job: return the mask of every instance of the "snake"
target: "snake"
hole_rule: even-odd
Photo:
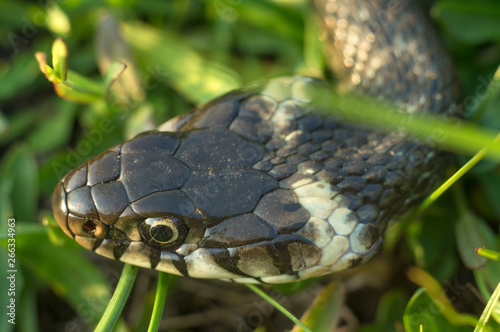
[[[320,111],[304,92],[304,87],[323,87],[326,83],[322,79],[303,76],[291,76],[270,80],[257,88],[232,91],[190,112],[173,118],[156,128],[115,146],[70,171],[56,186],[52,200],[53,213],[62,230],[83,247],[100,255],[134,265],[188,277],[214,279],[245,283],[286,283],[341,271],[358,265],[370,259],[381,245],[388,223],[416,207],[442,180],[447,156],[433,145],[410,138],[405,132],[376,129],[344,121]],[[335,89],[396,104],[401,112],[419,112],[445,116],[459,97],[459,89],[452,62],[427,17],[413,0],[313,0],[312,4],[319,28],[329,66],[337,79]]]

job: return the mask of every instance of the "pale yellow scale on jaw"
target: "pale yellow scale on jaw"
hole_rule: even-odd
[[[196,250],[184,258],[190,276],[196,278],[215,278],[234,279],[239,277],[239,276],[224,269],[218,265],[215,261],[213,257],[207,249],[201,248]]]
[[[342,236],[334,236],[332,240],[322,249],[323,255],[319,263],[319,265],[327,267],[333,266],[338,260],[343,255],[348,251],[350,244],[348,239]]]
[[[261,278],[262,282],[272,284],[276,284],[293,282],[298,280],[297,276],[291,275],[275,275],[277,276],[273,276],[263,277]]]
[[[94,251],[99,254],[105,257],[112,258],[110,259],[115,259],[114,255],[113,254],[113,245],[114,241],[112,240],[105,239]],[[146,262],[149,262],[149,258],[148,261]]]
[[[250,276],[255,277],[260,277],[268,275],[279,275],[279,269],[276,267],[272,258],[267,251],[263,248],[256,248],[248,253],[243,259],[239,259],[237,263],[237,267],[244,273]],[[232,249],[234,248],[229,248],[230,255],[237,252]]]
[[[376,244],[381,242],[378,229],[374,225],[370,224],[359,224],[350,235],[351,243],[351,247],[354,253],[358,253],[362,255],[368,253]]]
[[[120,258],[121,261],[129,263],[135,265],[147,268],[151,268],[151,264],[150,257],[151,250],[156,250],[154,249],[150,249],[148,246],[141,242],[131,242],[128,247]]]

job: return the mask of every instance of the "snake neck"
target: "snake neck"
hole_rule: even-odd
[[[435,31],[413,1],[407,0],[362,0],[358,1],[346,0],[313,0],[313,5],[327,41],[326,45],[329,65],[340,79],[340,90],[352,91],[395,103],[410,112],[421,110],[437,113],[448,109],[452,103],[458,99],[459,88],[452,64],[443,48]]]

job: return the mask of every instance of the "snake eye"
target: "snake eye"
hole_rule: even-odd
[[[150,232],[152,239],[160,243],[167,243],[171,241],[174,237],[176,235],[173,230],[169,226],[165,225],[158,225],[151,227]]]
[[[155,247],[162,248],[172,247],[181,243],[184,239],[188,231],[186,224],[180,219],[173,217],[169,217],[167,218],[146,218],[140,225],[140,232],[144,240],[149,244]]]

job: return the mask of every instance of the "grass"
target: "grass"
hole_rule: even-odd
[[[322,76],[325,63],[308,8],[303,1],[226,0],[204,1],[161,1],[109,0],[105,2],[67,0],[50,4],[5,0],[0,5],[1,34],[0,45],[0,141],[2,152],[0,172],[0,260],[5,263],[9,257],[7,219],[15,217],[16,271],[16,326],[0,319],[0,331],[42,331],[85,330],[98,325],[119,279],[123,265],[86,252],[63,234],[54,224],[50,210],[51,194],[58,180],[69,170],[107,148],[229,90],[260,80],[296,74]],[[345,326],[362,331],[418,331],[459,331],[471,329],[472,316],[479,320],[476,330],[494,331],[500,320],[498,307],[500,264],[475,254],[474,249],[484,246],[490,257],[498,257],[500,214],[500,174],[498,164],[498,145],[487,146],[500,129],[500,78],[492,79],[500,62],[500,6],[492,1],[439,0],[430,11],[456,64],[465,93],[464,106],[468,113],[467,123],[456,130],[452,128],[443,146],[457,155],[450,176],[480,150],[485,158],[463,172],[459,181],[419,215],[404,223],[395,224],[387,231],[387,248],[366,265],[338,275],[286,285],[266,287],[264,292],[294,315],[319,331],[335,323],[325,318],[325,312]],[[159,323],[159,330],[199,331],[254,330],[279,331],[292,328],[294,324],[242,285],[161,276],[158,290],[154,287],[158,272],[141,269],[115,330],[145,331]],[[75,103],[60,99],[39,69],[34,52],[45,52],[50,66],[57,73],[65,72],[64,51],[58,50],[60,58],[52,65],[50,53],[56,37],[62,37],[67,45],[68,86],[62,92],[71,95],[76,90],[88,103]],[[406,121],[417,136],[443,125],[424,120]],[[102,68],[117,58],[128,65],[121,80],[109,92],[106,88],[124,68],[114,65],[107,71]],[[6,269],[0,275],[0,291],[8,289]],[[0,305],[5,308],[9,299],[1,296]],[[397,118],[389,116],[387,121],[401,124]],[[161,309],[162,299],[166,296],[165,309]],[[49,75],[54,81],[65,77]]]

